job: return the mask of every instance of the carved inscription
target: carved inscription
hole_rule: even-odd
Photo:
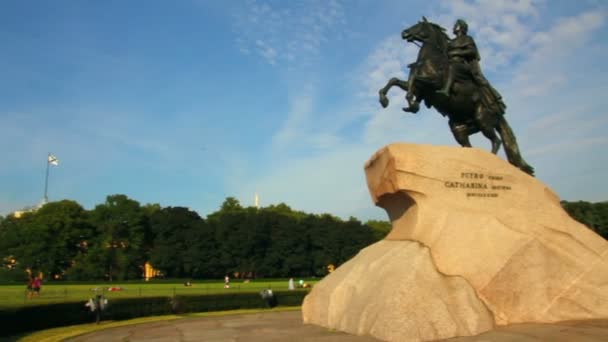
[[[445,187],[454,190],[465,190],[464,193],[468,199],[470,197],[485,198],[494,198],[499,197],[500,192],[509,191],[512,189],[510,185],[502,183],[505,181],[502,176],[478,172],[461,172],[459,178],[454,180],[447,180],[443,183]]]

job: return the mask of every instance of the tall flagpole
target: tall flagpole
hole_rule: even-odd
[[[48,185],[49,171],[51,154],[49,151],[46,162],[46,173],[45,184],[44,195],[43,204],[49,203],[48,202],[48,195],[47,197]]]

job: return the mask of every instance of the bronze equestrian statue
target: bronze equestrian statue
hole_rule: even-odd
[[[468,35],[468,25],[463,19],[456,20],[453,30],[456,38],[450,39],[442,27],[429,21],[424,16],[422,21],[402,32],[402,38],[409,42],[420,42],[421,44],[416,62],[409,65],[410,71],[407,82],[393,77],[379,92],[381,104],[385,109],[388,105],[387,91],[393,86],[397,86],[407,92],[406,98],[408,105],[403,111],[414,113],[418,112],[422,101],[429,108],[433,107],[443,115],[449,117],[449,125],[456,140],[462,147],[471,147],[469,136],[480,131],[492,142],[492,153],[496,154],[503,143],[508,162],[532,176],[535,170],[521,157],[515,136],[504,116],[506,108],[501,96],[490,84],[481,72],[479,65],[480,56],[473,38]]]

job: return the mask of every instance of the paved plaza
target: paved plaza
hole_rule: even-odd
[[[366,336],[355,336],[312,325],[303,325],[300,310],[289,312],[267,312],[214,317],[189,318],[134,325],[103,330],[70,339],[70,341],[104,342],[109,341],[149,341],[158,342],[173,341],[246,342],[286,341],[290,342],[309,341],[334,342],[370,342],[379,340]],[[523,342],[558,341],[596,342],[608,340],[608,321],[604,320],[574,322],[555,324],[521,324],[497,329],[477,336],[456,338],[445,340],[451,342],[476,342],[489,341],[496,342],[519,341]]]
[[[105,342],[110,341],[127,341],[132,342],[143,341],[164,342],[175,341],[192,342],[196,341],[225,342],[234,341],[261,342],[286,341],[290,342],[307,341],[342,342],[375,342],[379,340],[370,337],[354,336],[339,332],[332,331],[318,326],[302,324],[301,311],[289,311],[287,312],[267,312],[214,317],[190,318],[142,324],[108,329],[80,336],[69,341]]]

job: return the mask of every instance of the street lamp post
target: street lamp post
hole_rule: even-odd
[[[48,198],[47,194],[48,190],[48,183],[49,173],[50,163],[49,161],[51,157],[51,155],[49,152],[46,165],[46,171],[45,184],[44,193],[43,204],[45,204],[48,202]]]
[[[44,204],[48,203],[48,186],[49,172],[50,166],[51,164],[56,165],[58,165],[58,159],[53,155],[49,152],[48,154],[46,166],[46,170],[45,185],[43,203]]]

